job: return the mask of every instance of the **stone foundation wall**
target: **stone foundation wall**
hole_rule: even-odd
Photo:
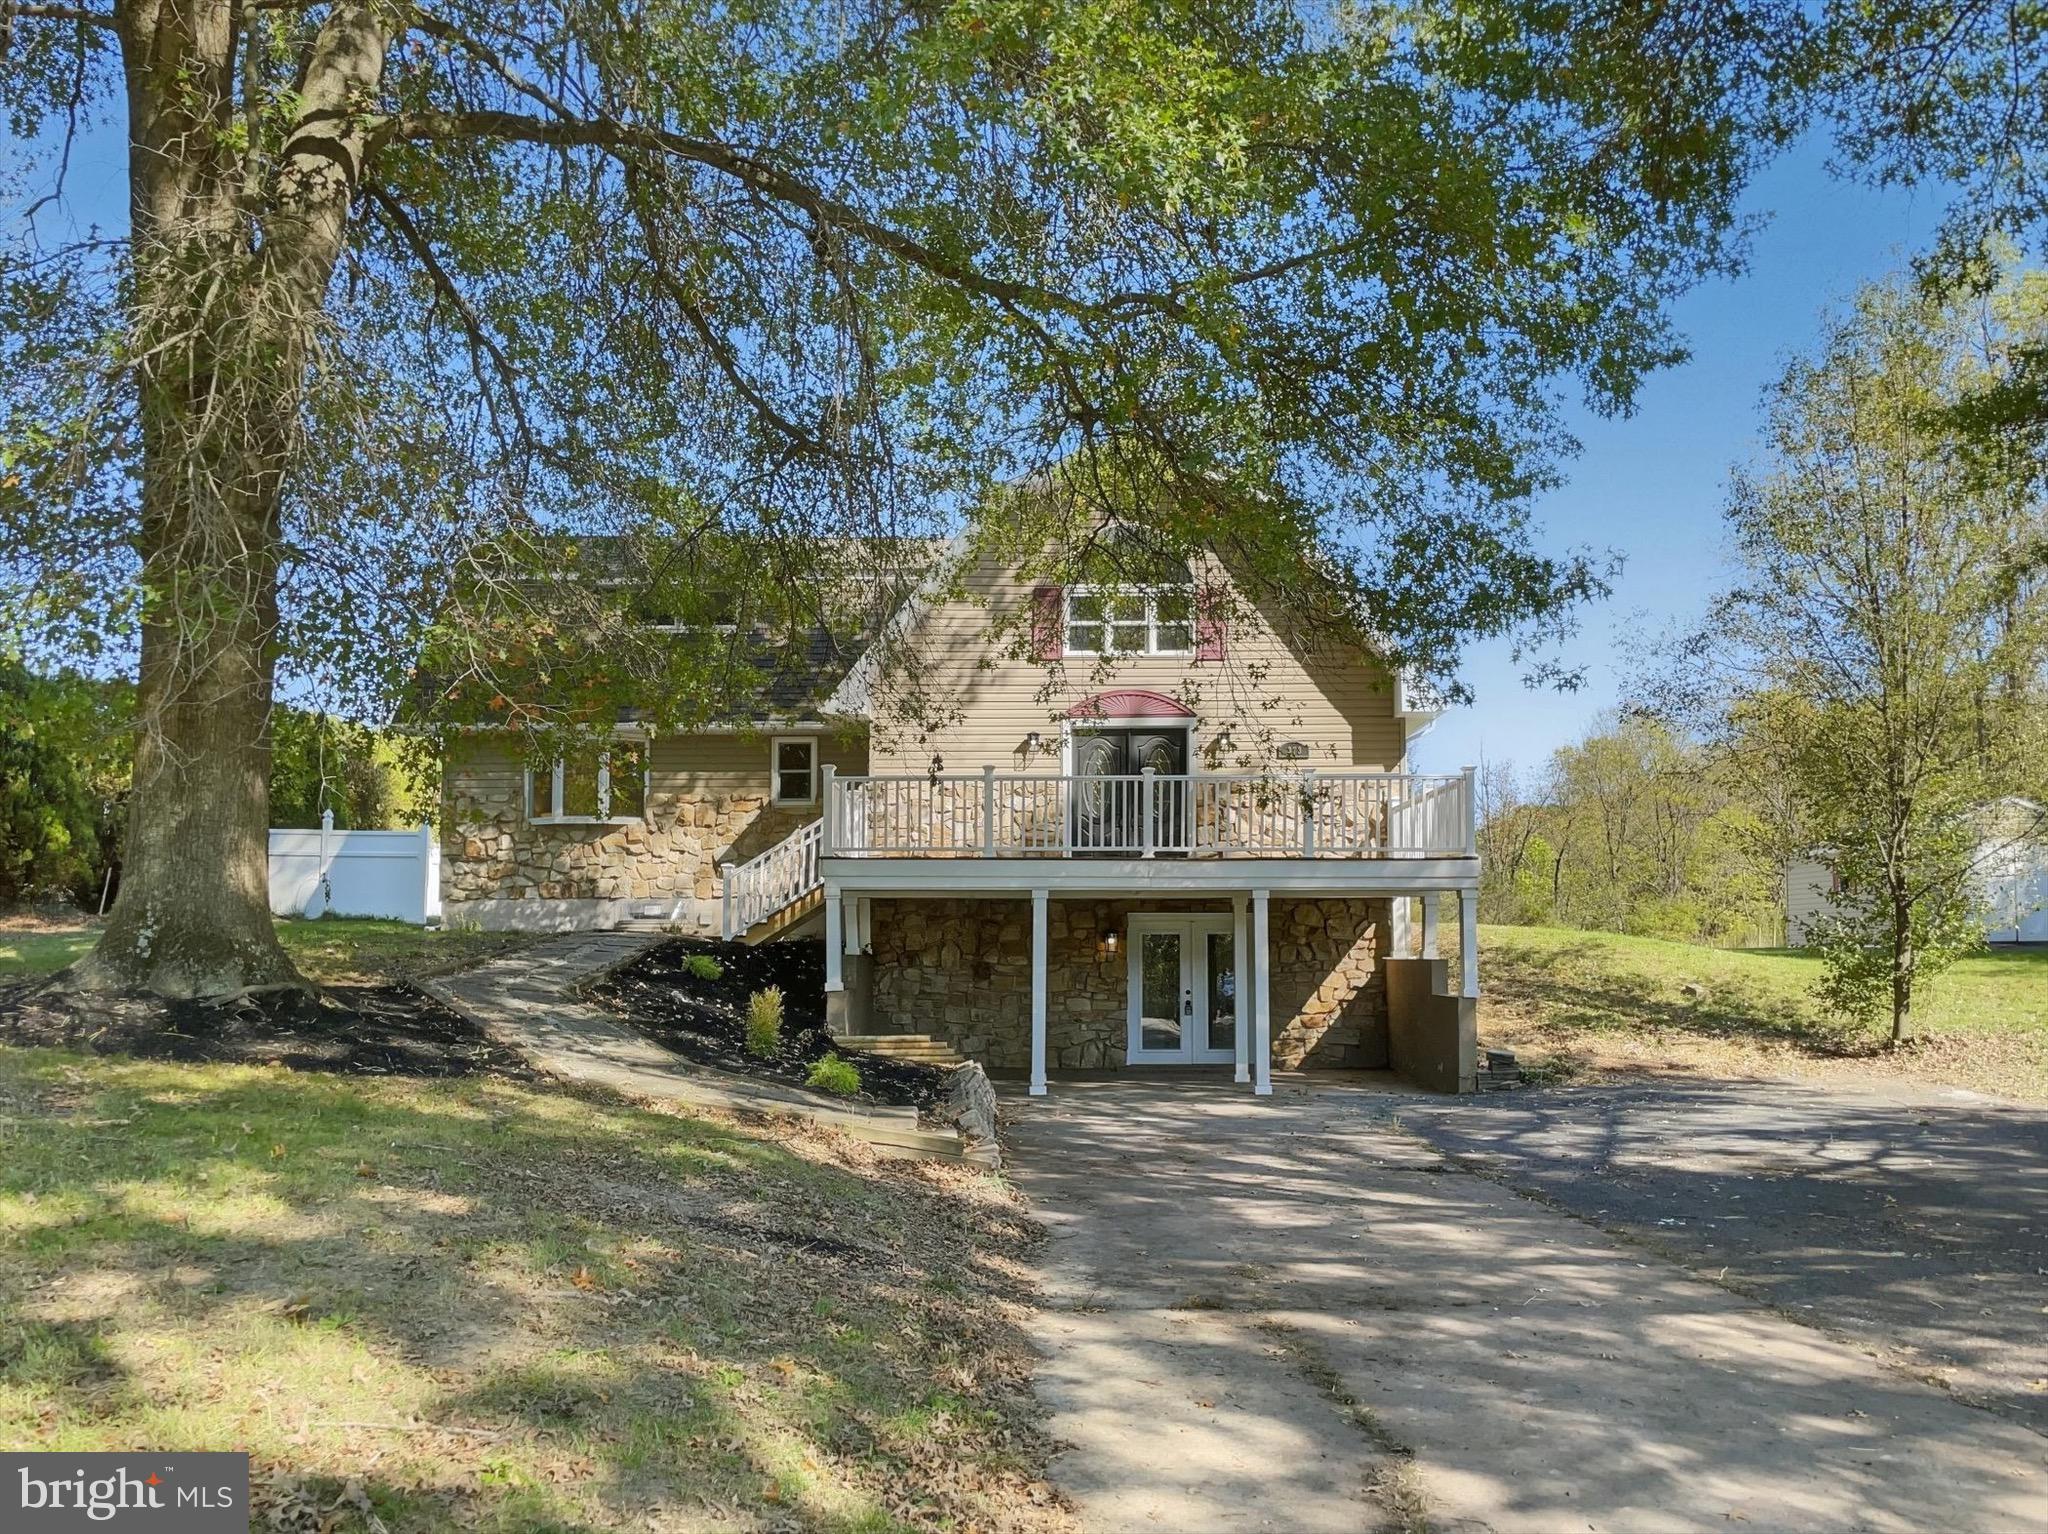
[[[524,760],[508,741],[480,741],[450,761],[444,776],[441,889],[445,917],[453,922],[473,918],[488,926],[588,926],[653,914],[688,929],[715,934],[721,918],[722,862],[744,863],[819,815],[818,806],[771,806],[767,739],[722,735],[657,738],[650,751],[646,818],[623,824],[536,824],[527,819]],[[865,772],[865,748],[838,744],[822,739],[819,759],[848,772]]]
[[[1385,982],[1377,960],[1388,948],[1386,937],[1392,919],[1388,901],[1380,900],[1272,900],[1269,904],[1269,939],[1274,952],[1271,991],[1274,1065],[1283,1068],[1385,1068],[1389,1060]]]
[[[872,911],[874,1023],[876,1030],[930,1033],[995,1070],[1021,1071],[1029,1068],[1030,976],[1030,906],[1028,901],[876,901]],[[1384,900],[1274,900],[1268,910],[1274,961],[1271,994],[1274,1061],[1279,1066],[1380,1068],[1388,1064],[1385,986],[1377,962],[1390,914]],[[1126,922],[1132,912],[1229,912],[1228,902],[1053,900],[1048,907],[1048,1066],[1054,1070],[1118,1068],[1125,1063],[1128,985]],[[1113,952],[1100,941],[1105,930],[1120,934]]]

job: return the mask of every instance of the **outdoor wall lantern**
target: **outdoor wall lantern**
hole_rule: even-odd
[[[1100,933],[1099,952],[1100,957],[1112,958],[1117,954],[1119,946],[1119,935],[1115,929],[1105,929]]]
[[[1026,734],[1024,741],[1024,751],[1027,761],[1039,754],[1042,744],[1042,738],[1040,732],[1032,731]]]

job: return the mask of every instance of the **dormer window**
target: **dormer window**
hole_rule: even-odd
[[[1142,588],[1082,586],[1067,589],[1064,651],[1070,655],[1188,655],[1194,651],[1194,597],[1192,587],[1175,585]]]

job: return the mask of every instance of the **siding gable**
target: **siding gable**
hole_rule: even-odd
[[[1061,720],[1077,703],[1112,688],[1151,689],[1179,700],[1197,715],[1195,746],[1201,768],[1223,771],[1266,765],[1281,742],[1299,742],[1309,750],[1305,765],[1329,769],[1394,769],[1405,757],[1405,726],[1395,712],[1396,688],[1388,669],[1367,653],[1307,656],[1288,642],[1267,613],[1201,593],[1231,590],[1228,575],[1212,561],[1199,575],[1196,654],[1175,656],[1069,657],[1050,664],[1032,657],[1044,652],[1048,611],[1043,592],[985,555],[958,573],[955,592],[932,601],[878,668],[871,698],[871,764],[876,773],[979,770],[1058,770]],[[1025,739],[1034,732],[1041,738],[1041,754],[1026,762]],[[1227,607],[1237,607],[1226,630],[1220,616]]]

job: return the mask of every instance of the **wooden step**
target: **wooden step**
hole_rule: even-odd
[[[844,1036],[834,1041],[842,1047],[891,1058],[932,1064],[953,1065],[965,1063],[965,1059],[948,1041],[926,1034],[871,1034]]]
[[[820,885],[745,930],[740,939],[745,945],[754,946],[792,934],[792,930],[823,910],[824,892]]]

